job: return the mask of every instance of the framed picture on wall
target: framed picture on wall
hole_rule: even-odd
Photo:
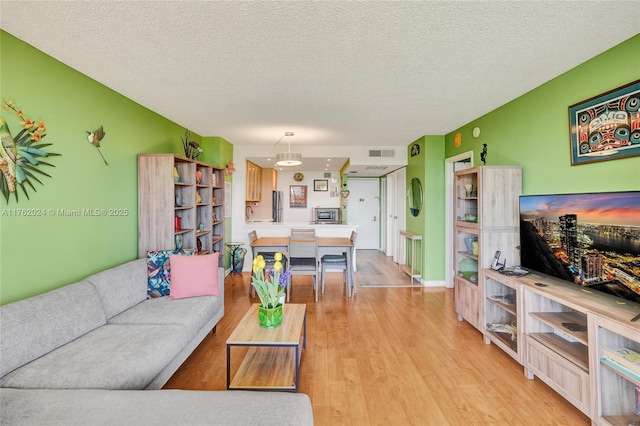
[[[314,180],[314,191],[328,191],[328,180]]]
[[[290,208],[307,208],[307,185],[290,185]]]
[[[577,165],[640,155],[640,79],[573,105],[569,107],[571,165]]]

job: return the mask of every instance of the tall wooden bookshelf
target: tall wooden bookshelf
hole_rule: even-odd
[[[179,248],[196,250],[199,255],[214,252],[224,253],[224,189],[224,177],[222,168],[172,154],[140,154],[138,160],[138,257],[145,257],[150,250],[169,250]]]
[[[454,273],[456,310],[459,320],[465,320],[484,333],[486,328],[485,317],[485,302],[483,268],[490,267],[496,251],[501,251],[501,259],[507,259],[511,266],[519,263],[519,254],[516,247],[519,243],[519,226],[518,197],[521,191],[521,168],[514,166],[481,166],[458,171],[454,173]]]

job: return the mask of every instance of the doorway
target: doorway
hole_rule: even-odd
[[[473,167],[473,151],[469,151],[453,157],[445,158],[445,230],[446,234],[445,241],[445,286],[448,288],[454,288],[453,243],[454,222],[453,220],[454,210],[453,201],[454,185],[454,172],[460,170]]]
[[[359,226],[358,227],[357,249],[373,249],[377,250],[379,246],[380,222],[380,202],[379,179],[349,179],[348,184],[350,194],[348,199],[347,212],[348,222]]]

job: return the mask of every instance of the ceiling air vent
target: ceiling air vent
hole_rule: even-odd
[[[394,157],[394,150],[369,150],[369,157]]]

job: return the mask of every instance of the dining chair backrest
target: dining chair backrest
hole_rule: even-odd
[[[315,237],[289,237],[288,242],[288,250],[289,258],[291,259],[295,258],[299,259],[304,258],[308,259],[309,258],[317,259],[318,255],[318,239]],[[293,261],[292,266],[293,268]]]
[[[313,276],[313,280],[315,292],[315,301],[318,302],[318,279],[319,275],[318,266],[318,241],[317,237],[303,237],[297,238],[293,237],[289,237],[288,242],[288,248],[289,264],[291,276],[302,275],[309,275]],[[289,300],[291,291],[291,278],[289,278],[287,289],[287,300]]]
[[[291,231],[291,235],[289,235],[293,238],[314,238],[315,236],[315,229],[313,228],[292,228]]]
[[[253,244],[258,238],[257,236],[257,232],[254,230],[248,233],[249,241],[252,253],[252,259],[255,258],[256,254],[254,249]]]
[[[248,233],[250,244],[251,244],[256,240],[258,239],[257,232],[254,230]]]

